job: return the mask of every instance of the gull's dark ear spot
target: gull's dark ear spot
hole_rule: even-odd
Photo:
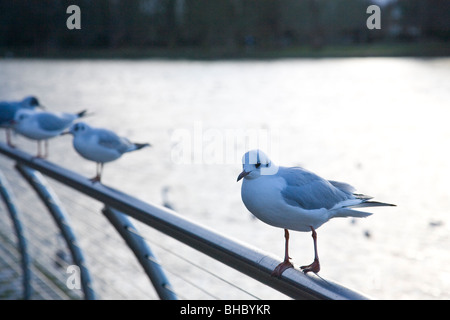
[[[31,97],[30,100],[30,105],[33,106],[39,106],[39,102],[37,98],[35,97]]]

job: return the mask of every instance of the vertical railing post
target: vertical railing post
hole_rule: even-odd
[[[95,300],[95,294],[92,287],[90,275],[85,263],[84,256],[70,225],[66,217],[67,215],[63,209],[58,197],[46,183],[40,172],[34,171],[34,170],[20,164],[16,164],[16,168],[33,188],[44,203],[48,209],[66,242],[72,257],[73,261],[80,269],[80,276],[81,284],[85,299],[90,300]]]
[[[19,214],[17,210],[15,205],[13,196],[10,191],[10,187],[7,181],[2,172],[0,172],[0,193],[3,200],[5,204],[14,228],[16,235],[17,239],[17,243],[21,257],[21,263],[23,275],[23,299],[26,300],[30,299],[32,294],[31,279],[30,262],[30,258],[28,254],[27,242],[22,224],[20,220]]]

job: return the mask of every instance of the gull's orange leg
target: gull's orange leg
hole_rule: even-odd
[[[315,230],[311,225],[310,227],[312,231],[312,235],[314,246],[314,260],[311,264],[306,266],[302,266],[301,268],[305,274],[309,272],[312,272],[317,274],[320,270],[320,266],[317,248],[317,234]]]
[[[284,261],[277,266],[273,271],[271,275],[273,276],[280,277],[281,275],[285,270],[293,267],[293,265],[289,260],[290,258],[288,252],[289,238],[289,234],[288,229],[284,229],[285,235],[285,254]]]

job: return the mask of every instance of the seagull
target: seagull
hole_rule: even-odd
[[[278,277],[287,269],[293,267],[288,253],[289,239],[289,230],[305,232],[312,232],[314,251],[314,262],[301,268],[304,273],[312,272],[317,274],[320,270],[320,264],[317,249],[317,236],[316,229],[332,218],[339,217],[367,217],[372,213],[355,210],[355,208],[385,206],[396,206],[391,204],[374,201],[370,201],[372,197],[354,192],[355,188],[346,183],[323,179],[314,173],[300,167],[284,167],[275,165],[265,153],[259,150],[251,150],[244,154],[242,159],[243,165],[243,171],[239,174],[237,181],[243,180],[241,190],[242,201],[248,210],[259,219],[270,225],[284,229],[285,243],[285,254],[284,261],[273,270],[272,275]]]
[[[113,161],[119,158],[125,153],[151,146],[149,143],[132,143],[127,138],[118,136],[117,134],[110,130],[99,128],[94,128],[83,122],[79,122],[72,125],[69,130],[62,133],[63,134],[73,134],[73,145],[76,151],[83,157],[88,160],[96,162],[97,164],[96,176],[90,180],[93,182],[100,182],[104,163]]]
[[[9,101],[11,102],[6,101],[0,102],[0,127],[5,128],[6,130],[6,139],[7,143],[10,147],[14,147],[11,141],[10,131],[13,126],[15,114],[20,109],[34,110],[36,108],[40,108],[44,109],[44,107],[39,103],[38,99],[34,96],[29,96],[20,101]]]
[[[38,146],[38,151],[37,158],[46,158],[48,155],[48,139],[58,136],[72,124],[76,120],[86,115],[86,110],[76,113],[54,112],[49,112],[25,109],[19,109],[16,113],[14,120],[14,130],[18,133],[32,140],[37,140]],[[45,140],[45,153],[41,155],[41,141]]]
[[[162,198],[163,202],[163,206],[169,209],[174,210],[175,210],[174,206],[170,201],[168,197],[168,195],[170,188],[169,186],[164,186],[161,191]]]

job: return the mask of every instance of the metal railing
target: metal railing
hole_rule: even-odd
[[[85,177],[43,159],[37,159],[22,151],[0,143],[0,153],[16,162],[15,168],[35,190],[48,209],[66,242],[75,264],[80,267],[83,293],[85,299],[95,299],[96,296],[90,284],[90,275],[74,233],[65,217],[66,215],[57,196],[46,183],[43,176],[47,176],[104,204],[103,214],[119,233],[132,251],[148,276],[161,299],[177,299],[176,291],[172,288],[162,266],[127,217],[131,217],[211,257],[264,284],[273,288],[294,299],[367,299],[365,296],[328,280],[303,274],[299,269],[287,269],[280,278],[272,277],[271,273],[280,260],[259,249],[237,241],[179,215],[173,211],[163,207],[144,202],[127,194],[99,183],[93,183]],[[4,178],[0,176],[0,192],[13,219],[22,258],[22,264],[24,275],[24,298],[29,298],[29,260],[26,250],[26,240],[21,231],[19,216],[15,209]]]

